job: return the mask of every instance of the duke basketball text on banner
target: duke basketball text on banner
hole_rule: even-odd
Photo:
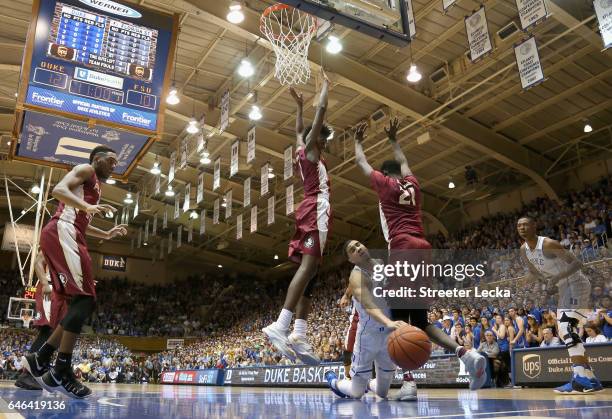
[[[231,177],[238,173],[239,167],[239,141],[237,140],[232,144],[231,149],[230,170],[230,177]]]
[[[548,12],[546,6],[546,0],[516,0],[517,10],[518,8],[521,25],[523,30],[527,30],[527,29],[548,17]]]
[[[485,9],[483,5],[480,9],[470,16],[465,18],[465,25],[470,51],[470,58],[472,62],[475,62],[492,50],[492,45],[487,23]]]
[[[246,163],[249,164],[255,160],[256,142],[256,127],[254,126],[249,129],[247,136],[247,154]]]
[[[107,270],[113,271],[126,272],[127,268],[127,258],[122,256],[102,255],[102,269]]]
[[[612,47],[612,1],[608,0],[595,0],[594,5],[603,42],[605,49]]]
[[[221,159],[219,156],[214,162],[213,184],[213,191],[217,190],[220,186],[220,181],[221,181],[220,177],[221,165]]]
[[[244,180],[243,193],[243,207],[246,207],[250,205],[251,201],[251,178],[249,177]]]
[[[535,37],[533,36],[523,42],[515,46],[515,55],[521,82],[523,89],[527,89],[543,81],[544,77],[543,71],[540,60]]]

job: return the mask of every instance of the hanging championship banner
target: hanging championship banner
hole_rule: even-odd
[[[202,202],[204,198],[204,173],[200,173],[198,177],[197,192],[196,200],[196,204],[198,204]]]
[[[247,138],[247,154],[246,163],[249,164],[255,160],[256,140],[256,127],[254,126],[248,131]]]
[[[249,176],[244,182],[243,190],[244,194],[243,199],[243,207],[246,207],[250,205],[251,201],[251,179]]]
[[[184,191],[185,195],[183,205],[183,212],[187,212],[189,210],[190,206],[190,194],[191,184],[189,183],[187,183]]]
[[[598,19],[599,27],[604,45],[604,49],[612,48],[612,1],[608,0],[595,0],[594,5],[596,13]]]
[[[243,228],[243,216],[244,215],[240,214],[237,216],[236,227],[236,236],[237,240],[240,240],[242,238]]]
[[[452,7],[456,2],[456,0],[442,0],[443,8],[445,14],[451,6]]]
[[[196,150],[198,154],[199,153],[203,151],[205,146],[205,141],[203,133],[202,134],[201,130],[197,138],[197,146]]]
[[[226,206],[225,207],[225,218],[226,220],[231,217],[232,213],[232,189],[230,189],[230,190],[226,192],[225,197],[224,196]]]
[[[521,82],[522,88],[527,89],[544,81],[544,75],[540,60],[535,37],[533,36],[514,47],[515,55]]]
[[[213,191],[217,190],[220,186],[220,174],[221,166],[220,168],[221,162],[221,158],[219,157],[215,160],[214,164],[214,168],[213,187]]]
[[[168,182],[169,184],[174,180],[175,176],[176,155],[176,151],[173,151],[170,156],[170,161],[168,177]]]
[[[180,201],[181,195],[177,193],[175,196],[175,202],[174,215],[173,219],[178,219],[180,215]]]
[[[409,35],[410,39],[414,38],[416,35],[416,28],[414,14],[414,10],[412,2],[412,0],[406,0],[407,15],[408,19],[408,23]]]
[[[144,235],[144,242],[147,243],[148,243],[149,233],[149,222],[148,218],[145,222]]]
[[[285,181],[289,179],[293,176],[293,148],[294,147],[290,146],[285,149],[284,154],[284,179]]]
[[[136,218],[138,216],[139,212],[139,207],[140,193],[139,191],[136,195],[135,201],[134,212],[133,218]]]
[[[168,218],[167,208],[164,208],[164,214],[163,219],[162,228],[165,229],[167,228]]]
[[[168,244],[168,253],[169,255],[172,251],[173,241],[173,233],[171,232],[169,233]]]
[[[239,140],[237,140],[232,144],[231,149],[230,170],[230,177],[234,176],[238,172],[239,168]]]
[[[183,226],[181,225],[179,225],[177,231],[177,243],[176,247],[177,249],[181,247],[182,243],[182,232]]]
[[[152,235],[155,236],[157,235],[157,229],[158,217],[157,212],[154,216],[152,226]]]
[[[221,133],[225,131],[229,124],[230,102],[230,94],[229,90],[226,90],[222,97],[221,104],[221,112],[220,131]]]
[[[268,194],[268,172],[269,174],[268,166],[268,162],[261,167],[260,172],[261,194],[262,197]]]
[[[190,219],[188,227],[188,237],[187,242],[190,243],[191,243],[193,238],[192,234],[193,230],[193,219]]]
[[[206,209],[204,209],[201,211],[200,218],[200,235],[206,234],[205,233],[205,225],[206,213]]]
[[[540,22],[548,17],[548,13],[545,0],[516,0],[516,3],[519,14],[521,25],[524,31]]]
[[[155,195],[159,195],[161,192],[161,176],[159,175],[158,174],[155,178]]]
[[[218,197],[214,202],[213,213],[213,224],[215,225],[219,224],[219,211],[220,201]]]
[[[294,211],[294,193],[293,188],[294,190],[293,184],[286,186],[286,215],[291,215]]]
[[[138,231],[137,243],[137,247],[140,248],[141,248],[142,238],[142,227],[140,227]]]
[[[188,150],[187,138],[183,138],[182,142],[181,143],[181,153],[180,164],[179,169],[183,169],[187,166]]]
[[[466,17],[464,21],[470,50],[470,58],[473,63],[477,61],[492,50],[492,46],[484,5],[480,9],[470,16]]]
[[[251,206],[250,221],[250,232],[253,233],[257,231],[257,205],[256,205],[252,207]]]
[[[274,210],[275,204],[275,196],[273,195],[268,198],[268,225],[270,225],[274,223],[275,219],[275,214]]]

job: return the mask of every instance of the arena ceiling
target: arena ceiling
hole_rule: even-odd
[[[538,184],[548,196],[556,198],[555,177],[584,163],[612,155],[612,54],[603,51],[595,14],[588,1],[549,0],[552,16],[532,30],[537,39],[546,82],[525,92],[520,87],[512,45],[524,38],[520,30],[502,40],[496,32],[512,22],[520,26],[514,0],[460,1],[445,15],[440,0],[413,0],[417,32],[411,48],[399,48],[341,27],[334,29],[345,45],[341,55],[326,54],[322,44],[314,41],[309,56],[315,75],[321,63],[332,76],[328,120],[337,132],[328,160],[332,177],[334,220],[331,250],[347,239],[379,240],[377,198],[354,165],[351,127],[381,109],[402,119],[401,143],[425,193],[424,202],[425,221],[430,230],[454,230],[449,222],[467,202],[492,199],[497,195],[526,184]],[[284,185],[279,175],[271,181],[277,197],[275,225],[265,226],[265,200],[258,200],[260,166],[268,161],[282,177],[284,148],[293,144],[294,104],[287,89],[274,80],[274,53],[259,31],[259,16],[272,1],[247,0],[246,19],[240,26],[226,22],[229,0],[141,0],[136,3],[162,11],[181,14],[175,79],[182,101],[166,110],[164,133],[139,164],[126,185],[104,186],[104,199],[120,205],[127,189],[152,192],[154,180],[149,171],[157,156],[167,174],[169,155],[187,135],[185,128],[189,117],[205,115],[209,152],[222,158],[222,193],[233,188],[234,214],[229,223],[214,225],[208,219],[206,236],[194,234],[194,241],[169,255],[172,263],[198,259],[212,266],[222,262],[237,270],[263,273],[285,259],[287,242],[293,231],[293,218],[285,216]],[[3,135],[0,152],[7,154],[14,118],[15,96],[32,4],[26,0],[0,0],[0,131]],[[247,116],[250,108],[249,92],[254,92],[265,116],[258,124],[256,164],[243,165],[246,147],[241,146],[240,174],[228,181],[230,148],[233,138],[244,139],[251,124]],[[467,45],[463,18],[482,4],[486,7],[494,53],[474,64],[466,57]],[[260,205],[259,231],[235,241],[235,214],[242,212],[243,180],[247,176],[253,176],[253,201]],[[195,148],[195,139],[190,139],[189,167],[177,172],[177,190],[190,181],[195,186],[200,169],[205,171],[205,207],[212,211],[212,202],[219,194],[212,191],[212,165],[201,166]],[[372,127],[365,145],[368,157],[376,166],[391,154],[380,123]],[[131,224],[135,229],[165,205],[174,208],[174,199],[151,195],[141,204],[145,211]],[[35,165],[2,162],[4,173],[27,183],[37,174]],[[230,128],[219,134],[220,97],[228,88],[231,93]],[[312,118],[317,81],[315,76],[302,90],[306,99],[305,118]],[[256,73],[249,83],[235,71],[246,54],[256,66]],[[414,60],[425,77],[416,86],[405,82],[406,70]],[[481,183],[468,187],[462,175],[466,165],[475,167]],[[416,142],[416,136],[429,131],[432,139],[421,146]],[[586,119],[594,128],[589,135],[582,131]],[[186,213],[178,221],[186,226],[189,221]],[[432,73],[443,76],[436,83],[430,79]],[[458,186],[448,189],[450,179]],[[148,253],[155,253],[155,241]]]

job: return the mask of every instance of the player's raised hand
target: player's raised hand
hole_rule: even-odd
[[[100,215],[104,216],[109,213],[115,213],[117,210],[113,207],[111,205],[105,204],[98,204],[96,205],[89,205],[86,209],[87,214],[94,215]]]
[[[397,140],[397,134],[399,126],[399,120],[397,117],[393,117],[389,123],[389,127],[385,127],[384,130],[386,134],[391,142],[396,142]]]
[[[384,326],[392,330],[398,329],[405,326],[407,326],[409,325],[405,322],[400,320],[398,321],[391,321],[391,320]]]
[[[107,232],[108,238],[109,240],[115,237],[121,236],[125,236],[127,233],[127,224],[121,224],[114,227],[110,230]]]
[[[338,304],[341,308],[345,308],[349,306],[350,304],[350,297],[348,297],[345,293],[339,301]]]
[[[329,84],[330,82],[330,80],[323,67],[324,66],[321,66],[320,70],[323,80]]]
[[[291,95],[295,101],[299,106],[303,106],[303,95],[302,93],[297,91],[294,87],[290,87],[290,91]]]
[[[368,127],[366,122],[362,122],[358,124],[358,125],[355,132],[355,141],[359,143],[362,143],[366,136],[366,132]]]

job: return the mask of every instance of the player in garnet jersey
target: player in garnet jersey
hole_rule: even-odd
[[[358,125],[355,136],[355,155],[357,164],[370,179],[371,185],[378,195],[382,229],[389,246],[389,263],[393,264],[399,258],[406,258],[405,251],[416,250],[415,255],[419,260],[413,261],[417,263],[429,257],[431,246],[424,236],[421,215],[421,191],[419,182],[410,169],[406,158],[397,140],[399,121],[394,117],[385,131],[393,150],[394,159],[383,162],[380,171],[374,170],[367,161],[362,145],[367,127],[365,123]],[[441,330],[429,323],[426,309],[412,309],[392,308],[391,315],[394,320],[403,320],[425,331],[432,341],[448,350],[453,350],[465,364],[470,377],[470,389],[475,390],[480,388],[486,383],[486,359],[475,351],[467,351],[464,347],[459,345]],[[417,388],[413,385],[404,383],[399,398],[413,399]]]
[[[106,232],[89,225],[94,215],[102,215],[117,211],[111,205],[99,204],[101,194],[100,183],[109,177],[117,164],[117,156],[114,150],[105,146],[97,146],[90,154],[90,164],[82,164],[74,167],[55,187],[52,192],[53,197],[60,201],[56,213],[43,229],[40,238],[40,246],[49,270],[54,289],[60,294],[72,297],[66,314],[51,336],[37,352],[25,356],[23,360],[25,367],[42,387],[49,391],[59,391],[71,397],[82,398],[91,394],[91,390],[82,384],[75,378],[71,364],[72,352],[83,324],[93,311],[95,306],[95,287],[91,261],[87,248],[85,235],[106,239],[127,234],[126,225],[118,225]],[[48,368],[54,352],[59,349],[53,370]]]
[[[314,278],[318,270],[326,242],[331,220],[330,185],[326,163],[321,156],[332,134],[331,130],[324,122],[328,99],[329,80],[322,70],[323,82],[319,103],[312,125],[304,128],[302,117],[303,97],[292,88],[291,93],[297,104],[296,133],[296,168],[300,175],[304,186],[304,199],[296,209],[296,230],[289,246],[289,259],[300,264],[288,289],[283,308],[276,322],[264,328],[263,331],[278,350],[293,361],[296,355],[305,363],[314,365],[319,364],[320,360],[306,338],[307,325],[306,321],[310,308]],[[294,312],[296,316],[293,332],[289,335],[288,331]]]

